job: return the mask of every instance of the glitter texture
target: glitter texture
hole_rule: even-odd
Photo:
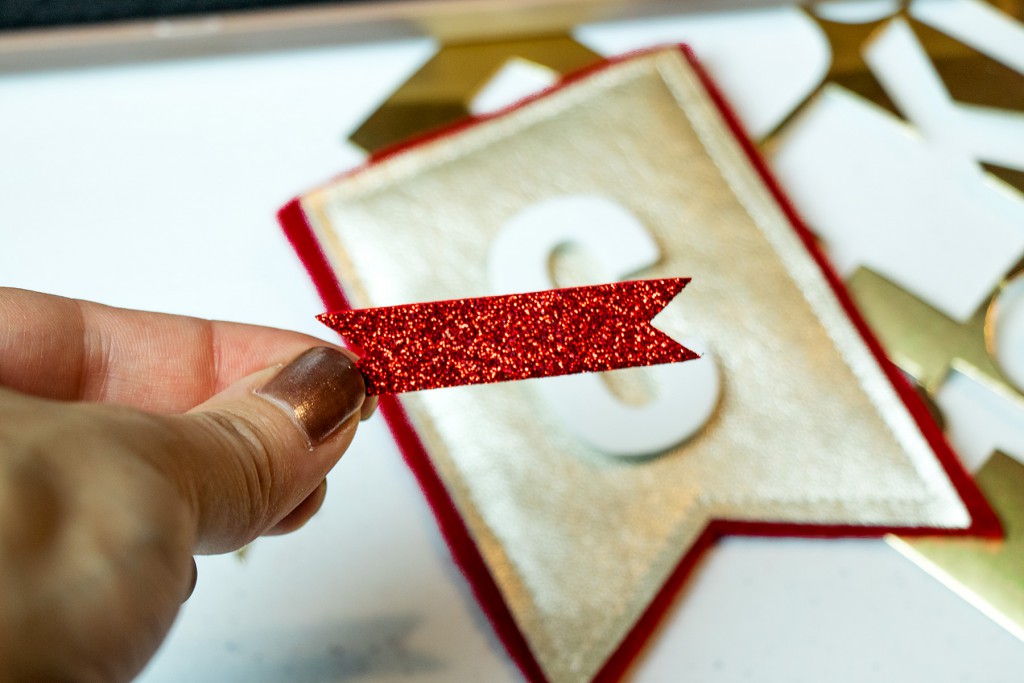
[[[489,383],[677,362],[695,359],[698,355],[651,326],[650,321],[688,284],[688,278],[637,281],[501,296],[413,304],[321,314],[318,319],[345,337],[361,355],[358,365],[365,378],[368,395],[390,394],[461,385]]]

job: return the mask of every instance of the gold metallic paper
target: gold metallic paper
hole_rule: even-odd
[[[848,280],[850,292],[891,358],[913,377],[927,392],[934,394],[945,380],[951,368],[964,365],[1011,394],[1018,394],[1019,390],[1007,379],[994,360],[993,312],[995,295],[988,305],[982,307],[965,323],[958,323],[869,269],[859,268]]]
[[[957,102],[990,108],[1011,117],[1024,114],[1024,74],[914,18],[913,3],[903,1],[890,15],[862,23],[844,23],[825,19],[815,11],[813,2],[805,11],[827,39],[832,57],[828,71],[812,92],[762,140],[762,148],[771,149],[802,112],[809,108],[826,85],[841,86],[899,117],[903,117],[874,75],[863,57],[880,32],[894,19],[907,21],[952,98]],[[915,378],[924,390],[934,395],[951,367],[965,364],[1007,390],[1019,395],[1020,389],[1007,380],[994,359],[991,301],[964,324],[959,324],[876,273],[862,267],[848,280],[851,292],[892,359]],[[981,163],[984,169],[1007,183],[1007,191],[1024,191],[1024,175],[1018,170]],[[992,3],[994,8],[1019,21],[1024,15],[1024,2],[1009,0]],[[1006,278],[1022,271],[1024,264],[1019,264]]]
[[[1006,537],[1002,540],[986,540],[961,538],[921,539],[888,538],[891,544],[1018,637],[1024,640],[1024,464],[1005,454],[996,451],[977,474],[977,483],[1002,521]]]
[[[699,435],[655,458],[620,460],[589,448],[556,422],[537,400],[533,381],[438,390],[399,397],[546,676],[553,682],[588,680],[599,670],[711,518],[818,524],[891,525],[965,528],[969,515],[906,410],[680,52],[663,50],[610,67],[513,112],[377,163],[304,196],[303,207],[353,306],[365,307],[490,294],[486,266],[490,243],[509,217],[542,199],[574,193],[596,194],[615,201],[636,215],[659,246],[661,259],[635,277],[691,276],[694,282],[663,314],[660,328],[700,334],[719,362],[725,388],[716,412]],[[642,387],[642,370],[616,379]]]
[[[846,23],[828,20],[817,13],[812,2],[804,11],[827,39],[831,55],[829,69],[818,85],[761,141],[762,149],[771,150],[795,120],[808,108],[826,85],[840,86],[898,116],[903,117],[873,74],[864,57],[872,42],[894,18],[907,21],[952,98],[958,102],[999,110],[1009,117],[1024,114],[1024,74],[916,19],[910,2],[901,2],[890,15],[862,23]],[[991,335],[991,301],[966,323],[959,324],[872,271],[861,268],[848,281],[857,302],[890,355],[930,393],[936,392],[952,366],[966,364],[1003,388],[1019,395],[1020,389],[1008,381],[994,360],[994,347]],[[981,163],[984,169],[1019,191],[1024,191],[1024,175],[1018,170]],[[1024,16],[1024,2],[1009,0],[991,3],[994,8],[1018,20]],[[1006,276],[1021,272],[1023,263]]]
[[[913,3],[904,0],[890,15],[862,23],[850,23],[834,21],[822,17],[815,9],[816,2],[804,7],[808,18],[813,21],[828,43],[831,58],[827,72],[822,79],[786,117],[775,126],[761,141],[763,150],[770,151],[800,114],[815,102],[826,86],[839,86],[873,103],[900,118],[904,117],[866,63],[865,55],[871,44],[894,18],[906,21],[930,59],[951,97],[958,102],[999,110],[1010,117],[1024,115],[1024,74],[920,21],[914,16]],[[985,170],[1019,192],[1024,192],[1024,173],[1019,169],[982,163]],[[1009,0],[990,3],[1008,16],[1020,20],[1024,15],[1024,2]]]
[[[369,152],[374,152],[406,139],[468,117],[472,100],[506,62],[513,59],[525,60],[563,75],[600,62],[602,58],[565,34],[512,40],[444,45],[435,55],[393,93],[350,137],[351,141]]]

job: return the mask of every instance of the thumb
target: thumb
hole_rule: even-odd
[[[363,379],[352,358],[341,351],[318,346],[301,354],[286,366],[269,368],[243,379],[186,414],[167,418],[172,437],[167,460],[164,465],[192,505],[197,521],[196,551],[203,553],[229,552],[244,545],[276,524],[312,493],[346,450],[355,433],[366,396]]]

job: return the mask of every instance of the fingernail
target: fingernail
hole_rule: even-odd
[[[308,439],[312,447],[320,444],[353,415],[357,413],[366,397],[364,381],[354,362],[347,356],[339,351],[328,347],[316,347],[306,351],[286,366],[273,379],[255,392],[289,412]]]

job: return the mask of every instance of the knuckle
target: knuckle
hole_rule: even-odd
[[[280,476],[275,465],[273,446],[264,430],[259,429],[249,420],[241,415],[225,412],[211,412],[206,415],[222,438],[229,442],[225,450],[230,456],[230,461],[226,464],[234,469],[240,484],[245,489],[241,500],[246,509],[240,511],[240,519],[246,521],[244,535],[256,537],[270,518],[273,511],[273,502],[278,489]]]

